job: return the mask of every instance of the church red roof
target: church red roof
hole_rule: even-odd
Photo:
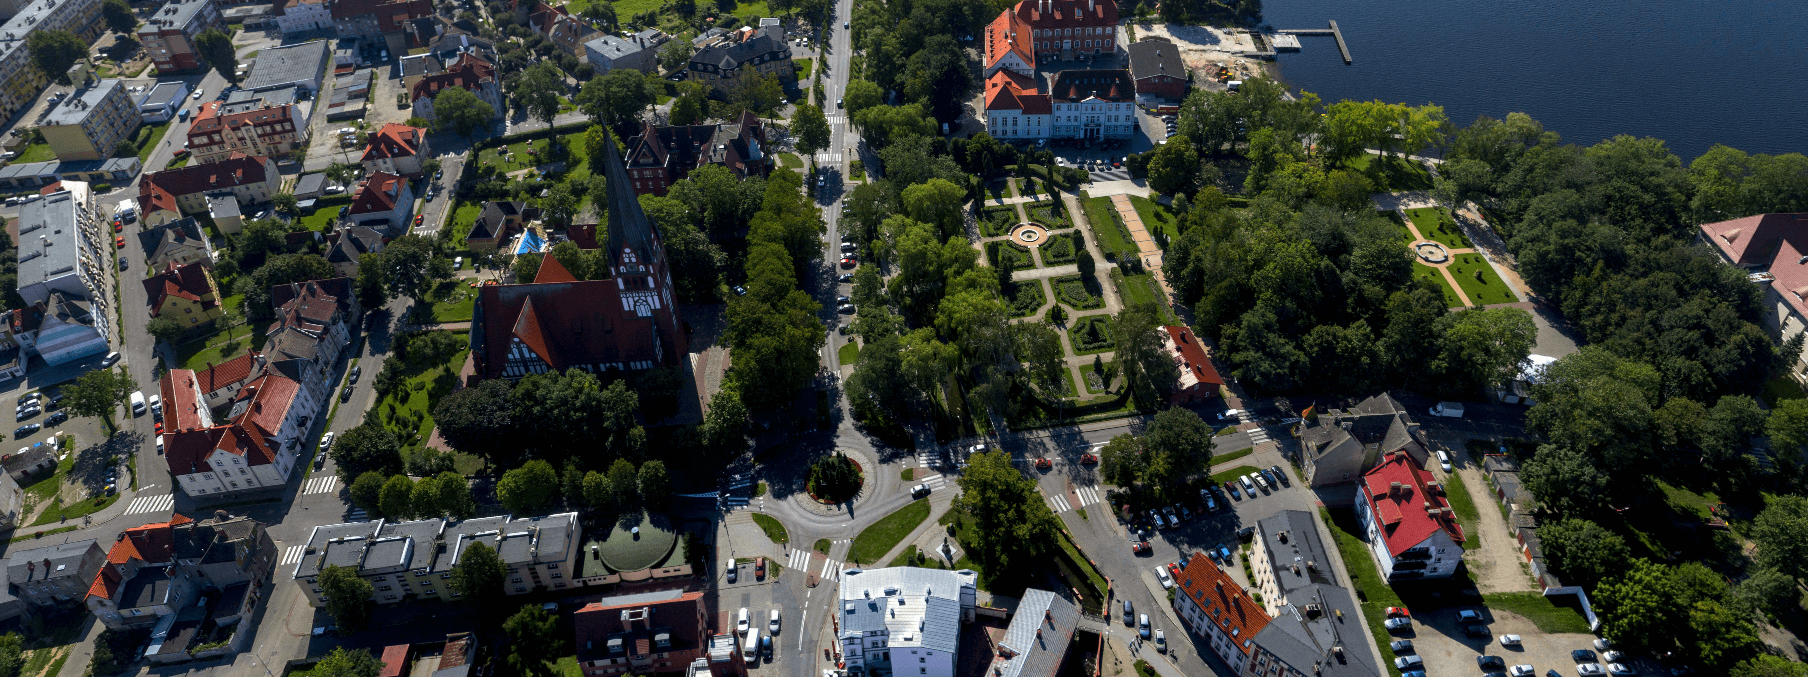
[[[534,284],[561,282],[574,282],[578,281],[569,270],[552,255],[545,255],[534,279]]]

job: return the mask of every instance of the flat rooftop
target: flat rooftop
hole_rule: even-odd
[[[43,125],[49,126],[58,125],[80,125],[92,112],[98,108],[103,100],[115,90],[124,88],[119,79],[104,79],[87,88],[78,91],[59,103],[51,113],[44,118]]]
[[[330,44],[324,40],[317,40],[291,46],[265,49],[260,51],[240,89],[253,91],[272,88],[320,78],[327,67],[330,54]]]

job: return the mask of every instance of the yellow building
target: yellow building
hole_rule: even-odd
[[[199,262],[186,265],[171,266],[164,271],[142,281],[147,293],[148,311],[152,318],[171,317],[192,331],[209,327],[223,315],[217,285],[205,266]]]
[[[141,120],[121,81],[115,78],[95,81],[67,97],[45,116],[38,129],[59,160],[67,161],[96,160],[112,157],[118,143],[136,131]]]
[[[99,0],[32,0],[17,14],[0,26],[0,118],[7,118],[30,106],[48,83],[48,78],[31,62],[26,40],[30,32],[58,30],[71,32],[85,43],[92,43],[102,28]]]

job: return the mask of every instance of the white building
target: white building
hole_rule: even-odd
[[[844,661],[849,672],[911,674],[932,677],[952,677],[955,673],[961,624],[972,620],[976,612],[976,573],[970,570],[949,571],[908,567],[891,567],[871,570],[852,569],[842,572],[838,636]],[[912,666],[919,672],[909,673]]]
[[[1391,453],[1363,476],[1357,491],[1355,507],[1371,551],[1389,582],[1411,579],[1447,577],[1455,573],[1462,560],[1464,532],[1457,522],[1440,482],[1407,452]]]
[[[102,217],[86,182],[63,181],[60,190],[29,201],[21,207],[18,222],[17,292],[28,307],[14,312],[13,337],[20,347],[36,352],[50,365],[59,365],[109,350],[112,286],[102,261],[109,261],[111,244],[102,232]]]
[[[286,4],[281,2],[276,3],[278,17],[276,19],[281,33],[286,36],[316,30],[333,28],[334,24],[330,4],[327,0],[287,0]]]
[[[137,104],[142,123],[161,123],[176,117],[178,111],[186,100],[189,90],[186,83],[179,81],[168,81],[155,84]]]
[[[1052,112],[1050,97],[1037,91],[1034,76],[1022,74],[1014,70],[1000,69],[986,80],[986,111],[987,133],[998,139],[1043,139],[1048,137],[1053,129],[1051,122]]]
[[[1135,108],[1135,81],[1130,71],[1122,69],[1103,70],[1071,70],[1057,72],[1052,78],[1049,95],[1052,105],[1053,124],[1052,137],[1094,140],[1103,139],[1126,139],[1132,137],[1136,131]]]
[[[175,369],[165,375],[161,388],[166,408],[165,457],[178,486],[191,497],[214,497],[237,492],[268,490],[285,486],[292,474],[308,426],[320,409],[320,402],[303,395],[300,383],[271,370],[257,376],[236,393],[229,417],[233,422],[216,426],[193,370]]]

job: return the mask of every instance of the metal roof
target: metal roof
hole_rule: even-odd
[[[98,109],[106,98],[118,91],[123,98],[123,86],[120,79],[103,79],[84,89],[80,90],[63,100],[45,117],[42,124],[46,126],[59,125],[80,125],[91,114]]]
[[[185,83],[176,81],[157,83],[146,93],[139,103],[140,107],[163,107],[186,96],[187,88]]]
[[[77,204],[73,192],[65,190],[25,203],[21,208],[18,220],[18,251],[17,282],[20,289],[75,273],[81,251],[77,218]],[[43,299],[27,299],[28,304]]]
[[[1000,649],[995,665],[997,677],[1046,676],[1055,674],[1065,656],[1079,618],[1079,610],[1072,602],[1046,590],[1026,589],[999,645]]]
[[[329,43],[323,40],[316,40],[296,45],[261,50],[241,86],[244,90],[265,90],[310,80],[317,88],[331,57]]]

